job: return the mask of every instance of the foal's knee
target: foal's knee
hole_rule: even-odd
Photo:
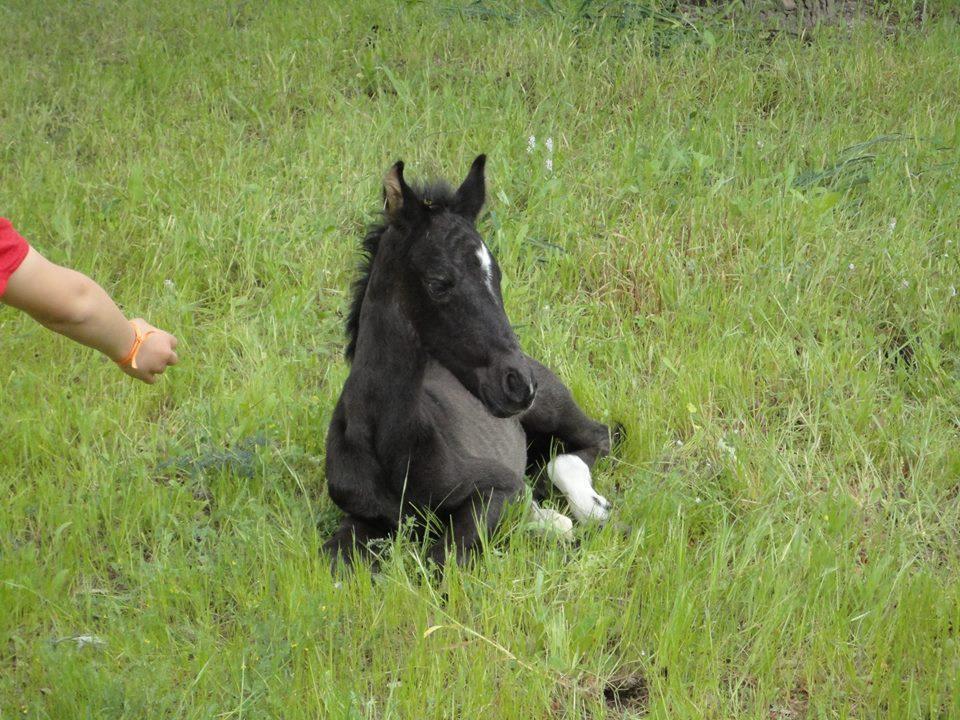
[[[592,445],[597,449],[599,457],[610,453],[611,446],[610,430],[608,426],[598,421],[592,421],[592,426],[589,431],[593,441]]]

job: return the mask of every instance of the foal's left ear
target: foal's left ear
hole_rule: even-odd
[[[485,181],[484,172],[486,156],[481,154],[474,161],[466,178],[456,192],[454,199],[454,211],[471,221],[475,221],[485,201]]]

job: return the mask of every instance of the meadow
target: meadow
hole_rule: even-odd
[[[181,364],[150,388],[4,306],[0,318],[0,718],[310,718],[352,719],[464,718],[960,718],[960,120],[960,26],[947,1],[928,17],[824,28],[800,38],[731,20],[698,25],[630,2],[586,18],[558,2],[136,3],[0,2],[0,210],[45,256],[96,277],[126,309],[179,335]],[[575,543],[530,533],[518,513],[480,559],[435,581],[409,539],[384,548],[382,572],[332,576],[320,547],[338,520],[322,474],[326,426],[346,373],[343,325],[365,225],[377,218],[383,172],[401,158],[409,177],[459,179],[477,153],[488,153],[489,202],[478,227],[503,267],[506,307],[526,351],[555,368],[590,414],[627,430],[616,456],[599,463],[595,485],[615,506],[607,527],[577,526]]]

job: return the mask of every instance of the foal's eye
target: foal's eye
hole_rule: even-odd
[[[449,279],[445,278],[429,278],[424,282],[429,293],[435,297],[442,297],[449,293],[453,286],[453,282]]]

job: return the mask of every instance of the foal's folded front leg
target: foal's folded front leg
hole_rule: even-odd
[[[338,563],[350,564],[355,553],[364,556],[371,556],[367,546],[371,541],[391,536],[400,517],[401,503],[390,491],[389,486],[383,481],[384,471],[371,448],[347,437],[344,411],[342,401],[335,409],[327,437],[326,471],[329,495],[336,505],[347,514],[331,539],[324,545],[324,549],[331,557],[332,567],[336,568]]]
[[[464,560],[477,546],[483,533],[491,533],[500,522],[506,505],[521,496],[524,488],[522,477],[516,475],[501,466],[492,465],[487,468],[488,474],[483,479],[473,482],[476,488],[462,503],[452,510],[447,526],[438,542],[430,549],[429,557],[442,567],[450,553],[454,553],[458,559]]]
[[[598,458],[607,455],[610,450],[610,437],[608,427],[587,416],[574,400],[569,390],[551,370],[532,358],[528,358],[538,383],[537,396],[531,408],[522,415],[521,421],[529,438],[537,439],[544,448],[549,448],[551,440],[559,441],[563,451],[546,464],[545,471],[551,481],[565,496],[575,517],[581,521],[591,520],[606,521],[610,513],[610,503],[593,488],[591,469]]]

